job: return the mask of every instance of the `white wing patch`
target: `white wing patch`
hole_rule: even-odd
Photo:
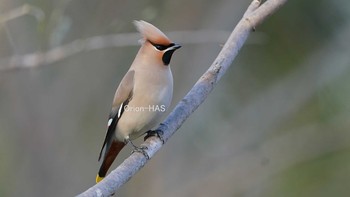
[[[108,128],[111,124],[113,120],[113,118],[110,118],[108,121],[108,122],[107,126],[108,124]]]
[[[124,103],[121,103],[121,104],[118,111],[118,118],[120,118],[122,112],[123,106]]]

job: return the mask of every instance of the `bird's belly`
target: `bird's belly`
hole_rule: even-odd
[[[141,98],[133,98],[131,102],[124,108],[124,112],[121,117],[118,123],[117,127],[117,131],[116,133],[118,138],[123,140],[128,137],[132,140],[138,137],[159,124],[162,118],[170,104],[171,98],[157,97],[159,98],[152,98],[145,96]]]

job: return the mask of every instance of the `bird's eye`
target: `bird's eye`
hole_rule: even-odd
[[[162,51],[166,49],[167,47],[168,46],[160,45],[155,44],[154,47],[158,50]]]

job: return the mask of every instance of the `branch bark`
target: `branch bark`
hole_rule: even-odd
[[[199,106],[206,98],[230,66],[232,62],[245,42],[250,32],[268,16],[275,12],[282,5],[288,1],[286,0],[268,0],[260,6],[260,0],[253,0],[244,15],[235,28],[226,42],[218,56],[209,68],[200,78],[188,93],[178,104],[158,129],[164,132],[163,138],[165,142],[179,129],[184,122]],[[124,184],[147,163],[147,159],[140,153],[136,152],[132,154],[103,180],[77,196],[80,197],[87,197],[94,196],[99,197],[106,196],[110,196]],[[142,145],[148,147],[147,152],[150,159],[163,146],[162,141],[156,137],[152,137],[145,141]]]

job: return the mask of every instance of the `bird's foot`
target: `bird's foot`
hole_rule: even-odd
[[[165,142],[163,136],[164,132],[163,131],[158,129],[159,130],[150,130],[145,133],[147,133],[145,137],[144,138],[145,141],[149,138],[154,136],[159,138],[162,142],[163,145]]]
[[[134,151],[133,149],[132,153],[137,152],[141,153],[145,156],[148,161],[150,158],[147,152],[145,151],[149,148],[145,146],[141,146],[139,147],[134,147]]]
[[[150,158],[147,152],[145,151],[149,148],[145,146],[141,146],[139,147],[133,144],[133,143],[129,138],[128,140],[127,138],[126,143],[130,142],[130,143],[133,147],[134,149],[131,154],[135,153],[133,152],[138,152],[142,154],[146,157],[147,160],[151,159]]]

